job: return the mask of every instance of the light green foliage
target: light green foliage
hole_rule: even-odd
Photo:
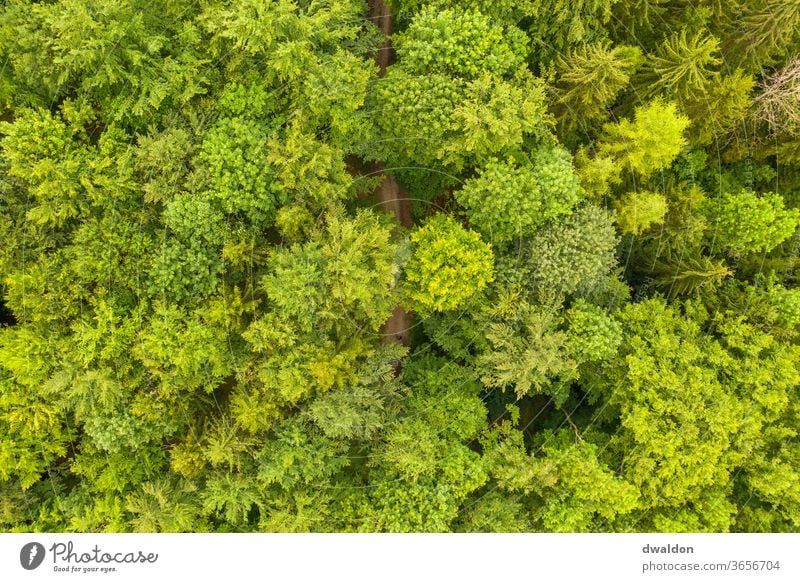
[[[531,14],[531,5],[527,2],[516,0],[391,0],[386,3],[391,6],[398,22],[402,23],[416,15],[420,10],[428,8],[441,9],[451,9],[470,10],[479,12],[495,20],[500,20],[508,22],[515,22],[524,16]]]
[[[187,314],[173,306],[157,305],[148,326],[141,330],[134,349],[137,356],[150,373],[153,379],[161,382],[155,393],[166,398],[175,397],[177,390],[190,391],[201,389],[210,392],[234,371],[226,330],[216,319],[214,313],[197,313]]]
[[[642,78],[648,83],[642,91],[646,94],[657,94],[661,90],[678,101],[682,111],[693,121],[689,132],[693,142],[707,144],[720,139],[738,123],[744,120],[750,104],[750,94],[755,82],[752,76],[737,68],[729,72],[722,67],[719,50],[720,41],[717,37],[701,32],[690,35],[685,29],[664,40],[648,61],[653,73]]]
[[[679,33],[675,33],[661,44],[657,54],[650,57],[651,65],[662,83],[671,89],[683,99],[687,99],[694,93],[702,95],[707,94],[711,85],[715,79],[714,70],[721,62],[719,58],[719,40],[713,36],[705,36],[701,32],[689,37],[685,29]]]
[[[426,316],[423,322],[426,335],[433,342],[449,357],[470,362],[474,358],[474,354],[480,351],[486,347],[486,342],[484,334],[483,323],[479,318],[471,317],[462,312],[454,311],[453,312],[435,313]]]
[[[392,239],[392,228],[385,218],[372,211],[361,211],[353,218],[347,217],[341,208],[332,208],[306,242],[275,250],[267,261],[267,274],[261,279],[261,289],[267,294],[264,307],[242,335],[254,357],[240,374],[241,384],[231,396],[231,409],[236,426],[250,433],[264,433],[281,417],[281,407],[298,404],[330,391],[335,392],[311,408],[310,417],[327,434],[341,436],[342,431],[369,433],[376,429],[368,424],[360,427],[352,415],[363,413],[365,423],[381,409],[382,395],[374,392],[371,384],[360,385],[365,377],[371,377],[369,362],[381,362],[381,373],[388,364],[376,356],[374,345],[381,324],[389,317],[398,300],[393,292],[399,272],[396,243]],[[330,418],[336,409],[342,410],[343,418]]]
[[[338,454],[342,452],[339,444],[308,430],[299,422],[288,421],[276,429],[276,434],[257,452],[256,457],[258,465],[258,480],[266,486],[277,485],[285,489],[291,489],[303,484],[312,484],[335,472],[349,461]],[[304,452],[300,455],[296,454],[298,449]]]
[[[317,213],[333,203],[343,201],[347,196],[352,177],[347,173],[341,151],[317,139],[312,135],[303,133],[298,125],[293,125],[287,131],[284,139],[270,139],[267,144],[268,151],[266,158],[280,186],[273,189],[278,192],[277,199],[282,202],[287,198],[303,204]]]
[[[501,291],[496,303],[481,321],[485,327],[485,341],[477,344],[481,350],[475,362],[482,374],[481,378],[487,388],[499,388],[503,390],[513,390],[517,398],[544,393],[553,397],[557,405],[563,404],[569,395],[570,383],[580,377],[579,365],[584,364],[594,365],[598,362],[610,359],[615,355],[622,338],[620,324],[602,309],[579,298],[569,310],[562,313],[555,307],[536,307],[522,297],[519,289],[512,288]]]
[[[365,324],[375,331],[386,319],[395,305],[391,293],[399,274],[396,245],[392,240],[391,227],[381,216],[372,211],[361,211],[352,219],[345,216],[341,208],[334,208],[324,216],[324,224],[315,229],[309,241],[302,245],[295,244],[274,253],[269,262],[269,273],[261,282],[271,304],[282,317],[294,319],[302,330],[309,331],[315,327],[344,326]]]
[[[365,35],[353,52],[337,48],[331,56],[317,62],[313,68],[299,71],[303,82],[300,94],[297,99],[298,105],[306,109],[305,117],[309,132],[314,128],[324,128],[332,145],[349,150],[355,148],[362,129],[362,122],[359,112],[365,102],[369,85],[373,82],[377,67],[363,56],[373,45],[372,34],[365,30]],[[355,24],[362,22],[360,18],[356,18],[346,24]],[[360,9],[359,3],[354,3],[354,9]]]
[[[146,482],[142,486],[141,490],[129,495],[126,500],[126,510],[132,514],[131,523],[131,529],[135,532],[143,532],[176,533],[196,531],[206,531],[208,527],[202,518],[198,507],[194,502],[196,487],[190,482],[183,480],[176,480],[172,482],[164,480]]]
[[[21,328],[0,328],[0,401],[3,413],[0,422],[3,428],[0,455],[4,462],[0,471],[0,483],[13,479],[24,491],[36,483],[49,464],[66,452],[70,435],[56,404],[37,392],[36,387],[45,382],[52,371],[55,353],[55,337],[29,327]]]
[[[791,49],[797,47],[798,39],[797,31],[800,27],[800,4],[795,0],[757,0],[746,5],[741,16],[736,21],[739,26],[739,33],[731,38],[729,56],[754,69],[763,67],[791,53]]]
[[[536,172],[536,176],[544,202],[544,208],[542,213],[547,220],[557,219],[561,216],[570,212],[583,196],[578,180],[573,170],[571,157],[567,151],[561,147],[545,147],[538,148],[531,153],[530,160]]]
[[[690,124],[689,119],[678,113],[675,103],[667,103],[659,99],[635,109],[634,122],[624,119],[618,124],[608,124],[604,126],[605,133],[599,149],[601,155],[612,157],[625,168],[646,177],[657,171],[667,169],[687,143],[683,134]]]
[[[686,247],[699,248],[709,227],[709,222],[702,210],[708,202],[708,198],[704,190],[696,185],[680,184],[668,193],[668,200],[669,210],[663,223],[663,232],[667,235],[664,240],[670,243],[668,249],[677,251],[682,246]]]
[[[220,253],[215,253],[213,247],[206,246],[202,242],[198,245],[187,244],[179,240],[164,237],[158,250],[149,273],[151,282],[148,290],[152,295],[172,298],[179,300],[190,297],[205,297],[212,293],[219,285],[219,276],[223,268]]]
[[[145,286],[138,280],[150,266],[148,251],[156,246],[150,234],[142,231],[140,224],[123,218],[123,213],[116,211],[106,212],[101,218],[91,218],[84,221],[74,232],[72,244],[64,251],[70,262],[70,269],[74,273],[81,285],[94,284],[97,289],[114,290],[128,301],[132,301],[132,297],[142,291]]]
[[[468,84],[465,91],[466,99],[457,105],[453,111],[453,117],[458,123],[462,135],[453,148],[473,152],[477,155],[490,155],[521,144],[526,136],[539,137],[545,135],[550,122],[544,103],[544,87],[540,80],[524,70],[517,73],[511,81],[501,81],[485,74]],[[452,159],[456,168],[461,156],[448,152],[445,156],[445,163]]]
[[[8,54],[11,65],[1,98],[4,103],[14,106],[33,104],[45,106],[66,96],[79,95],[98,104],[101,115],[106,120],[133,124],[151,122],[167,109],[182,107],[195,97],[207,91],[211,73],[206,67],[209,62],[199,54],[199,35],[191,20],[197,7],[181,0],[164,4],[160,10],[152,10],[148,3],[135,0],[62,0],[50,3],[13,2],[4,9],[0,34],[0,50]]]
[[[780,286],[775,286],[770,289],[770,297],[776,306],[778,314],[778,321],[784,324],[790,329],[800,326],[800,289],[790,289]]]
[[[563,295],[589,290],[607,274],[614,265],[617,238],[610,214],[595,205],[585,205],[564,220],[540,230],[526,243],[526,250],[518,259],[522,272],[530,274],[527,283],[545,295],[552,293]]]
[[[462,308],[493,280],[493,255],[490,245],[482,241],[478,234],[465,229],[450,217],[439,214],[428,220],[424,226],[412,234],[413,255],[405,267],[405,292],[410,302],[424,311],[446,311]]]
[[[235,12],[245,27],[276,11],[278,3],[260,3],[261,15],[236,8],[226,15],[221,3],[205,4],[199,21],[195,5],[171,2],[156,9],[131,1],[63,1],[44,5],[16,2],[2,8],[0,47],[5,63],[0,89],[3,107],[0,221],[4,250],[0,259],[3,325],[9,308],[20,326],[0,329],[0,426],[2,433],[0,479],[4,501],[26,493],[28,510],[3,511],[3,527],[85,531],[250,529],[253,508],[261,509],[264,527],[287,527],[272,511],[300,512],[305,494],[276,490],[261,496],[251,473],[257,456],[248,437],[254,433],[284,442],[280,406],[337,386],[340,398],[303,417],[304,442],[321,443],[339,456],[346,445],[319,437],[320,426],[338,438],[367,439],[382,427],[396,392],[390,373],[403,352],[379,356],[376,332],[396,303],[391,292],[399,275],[390,225],[373,213],[328,212],[315,229],[312,222],[330,203],[352,197],[342,146],[351,147],[367,85],[376,72],[368,56],[378,38],[361,17],[362,4],[337,2],[317,10],[285,3],[284,36],[270,48],[268,76],[262,55],[220,59]],[[317,303],[329,328],[307,330],[304,318],[272,314],[279,292],[253,284],[276,270],[281,258],[269,230],[279,208],[289,202],[312,221],[294,220],[296,243],[317,254],[328,285]],[[254,321],[277,321],[283,345],[295,359],[278,354],[268,362]],[[319,478],[339,469],[325,453]],[[284,92],[269,83],[292,78]],[[362,390],[353,397],[345,391],[350,382]],[[207,15],[227,16],[208,27]],[[312,56],[299,70],[294,57]],[[316,46],[301,39],[314,35]]]
[[[731,448],[732,438],[742,438],[742,419],[746,417],[744,404],[720,383],[713,368],[702,362],[723,364],[724,356],[716,344],[703,340],[701,329],[695,322],[681,318],[678,313],[659,300],[649,300],[629,307],[621,314],[626,336],[621,356],[606,371],[611,381],[624,380],[611,392],[607,392],[610,404],[619,407],[623,431],[618,437],[625,460],[625,477],[641,489],[644,499],[655,505],[680,504],[705,487],[728,481],[736,454]]]
[[[800,529],[800,349],[798,113],[798,0],[724,0],[692,6],[665,0],[498,0],[391,0],[391,22],[372,18],[379,5],[361,0],[49,0],[8,0],[0,6],[0,494],[0,530],[15,532],[564,532],[792,532]],[[391,25],[388,40],[375,23]]]
[[[164,215],[165,226],[182,240],[200,240],[212,244],[220,242],[224,236],[223,215],[212,207],[208,200],[192,194],[182,194],[175,197],[166,207]]]
[[[3,156],[8,163],[8,176],[20,179],[25,183],[36,204],[27,211],[28,217],[38,223],[57,227],[78,216],[83,205],[80,194],[84,192],[80,177],[81,170],[85,170],[87,150],[73,142],[76,131],[60,118],[43,109],[22,109],[14,124],[4,123],[2,127],[3,141]]]
[[[394,364],[407,354],[405,348],[395,344],[391,344],[368,356],[358,373],[358,383],[340,388],[335,388],[314,399],[308,406],[305,413],[322,431],[327,437],[335,439],[369,440],[383,427],[395,408],[394,401],[401,396],[402,386],[395,377]]]
[[[518,432],[514,430],[505,422],[485,442],[491,475],[501,490],[511,492],[529,508],[536,530],[553,532],[609,530],[615,529],[615,521],[636,509],[638,505],[637,489],[616,475],[600,458],[601,447],[586,441],[571,430],[545,431],[538,436],[535,454],[527,454]]]
[[[189,133],[186,129],[178,127],[172,127],[159,134],[146,134],[138,136],[138,146],[135,153],[135,164],[138,170],[146,176],[143,186],[146,203],[162,202],[171,198],[176,194],[189,169],[188,161],[195,146]]]
[[[622,340],[621,327],[618,321],[611,315],[601,308],[590,304],[582,300],[577,300],[566,313],[566,317],[569,324],[568,331],[568,341],[571,351],[576,359],[582,362],[594,362],[608,359],[614,356]]]
[[[417,14],[406,31],[392,38],[403,67],[413,74],[439,72],[456,77],[475,78],[486,72],[500,77],[518,70],[527,56],[527,37],[516,27],[504,28],[479,12],[456,12],[452,10],[424,11]]]
[[[576,170],[581,184],[588,196],[597,199],[607,195],[613,184],[619,184],[622,168],[611,156],[600,156],[590,157],[586,148],[582,147],[576,153],[574,158]]]
[[[619,409],[622,429],[614,439],[614,445],[624,459],[624,476],[639,488],[645,501],[653,507],[664,507],[667,515],[690,500],[699,499],[693,510],[695,529],[725,530],[733,524],[729,510],[723,520],[712,512],[704,514],[704,498],[730,482],[737,468],[749,463],[752,455],[762,444],[755,436],[763,431],[781,430],[781,417],[787,410],[787,392],[798,380],[796,365],[787,362],[795,348],[775,343],[772,337],[756,328],[734,313],[716,313],[714,324],[719,334],[718,339],[706,335],[700,325],[708,318],[703,309],[687,303],[685,316],[659,299],[652,299],[628,307],[620,314],[624,336],[620,357],[605,365],[595,386],[608,402]],[[678,528],[678,524],[655,517],[655,527]]]
[[[465,81],[440,74],[433,74],[422,76],[410,74],[397,67],[392,67],[383,78],[376,82],[368,103],[374,117],[373,121],[379,133],[370,145],[370,151],[380,157],[391,158],[390,163],[395,164],[394,159],[398,158],[397,165],[403,165],[406,160],[426,167],[445,155],[443,148],[456,139],[459,126],[452,116],[452,110],[464,97]]]
[[[437,73],[421,76],[407,72],[401,65],[392,68],[376,85],[368,103],[377,132],[368,154],[398,165],[410,164],[428,166],[437,163],[459,171],[467,162],[497,154],[509,148],[522,145],[525,136],[544,135],[550,122],[546,111],[544,89],[541,81],[526,71],[519,71],[512,80],[501,79],[485,73],[473,80],[467,81]]]
[[[618,515],[628,513],[637,507],[638,495],[636,488],[622,479],[598,459],[598,446],[578,439],[566,429],[554,435],[543,434],[542,459],[536,459],[533,463],[541,465],[534,470],[544,475],[538,493],[542,500],[541,506],[534,514],[546,531],[560,532],[577,531],[593,531],[599,523],[611,524]]]
[[[720,76],[700,102],[685,104],[687,112],[693,121],[693,125],[689,129],[690,135],[696,135],[695,142],[704,145],[720,140],[721,136],[736,130],[738,124],[744,123],[751,108],[751,95],[755,86],[755,80],[753,76],[745,73],[740,69],[736,69],[732,74]]]
[[[558,81],[555,88],[558,99],[556,108],[556,112],[560,122],[568,128],[582,128],[607,118],[609,109],[620,92],[628,88],[630,77],[643,60],[640,48],[633,46],[622,46],[612,47],[607,43],[580,44],[558,59]]]
[[[442,165],[450,171],[460,171],[484,158],[521,145],[527,136],[545,136],[550,121],[546,110],[544,84],[523,65],[528,50],[525,36],[518,28],[495,21],[479,12],[446,9],[441,11],[427,10],[416,15],[407,30],[397,35],[398,63],[388,69],[369,96],[367,114],[375,126],[367,156],[387,161],[393,165]]]
[[[422,357],[404,371],[403,378],[412,389],[399,421],[387,431],[385,445],[377,450],[370,462],[374,467],[371,474],[375,487],[370,492],[373,508],[369,517],[377,522],[372,526],[389,531],[447,531],[458,514],[460,504],[486,481],[486,474],[481,457],[465,445],[486,427],[486,411],[479,396],[479,386],[472,371],[433,357]]]
[[[538,52],[539,63],[546,63],[555,60],[560,54],[564,54],[571,46],[578,45],[596,38],[602,38],[605,34],[603,26],[610,21],[612,5],[618,4],[617,0],[546,0],[536,3],[529,3],[531,20],[527,30],[532,39],[532,44]]]
[[[644,191],[634,191],[627,194],[620,199],[617,209],[617,223],[623,233],[637,236],[654,225],[661,224],[668,210],[667,201],[662,194]]]
[[[151,291],[154,295],[167,295],[178,298],[193,296],[207,296],[215,291],[219,283],[219,276],[223,268],[221,252],[219,248],[224,236],[223,214],[211,205],[209,200],[195,194],[179,194],[167,206],[164,213],[164,223],[167,229],[161,240],[161,248],[156,257],[151,273],[152,278]]]
[[[497,322],[490,322],[485,332],[490,348],[478,358],[478,364],[483,373],[481,379],[488,388],[513,389],[518,398],[530,394],[548,393],[561,405],[567,398],[570,381],[577,376],[577,362],[572,356],[567,334],[559,328],[561,319],[555,310],[534,307],[520,300],[513,316]]]
[[[296,3],[289,0],[247,0],[243,2],[212,2],[205,6],[198,19],[201,28],[211,35],[209,53],[228,69],[250,75],[272,87],[276,93],[290,97],[292,109],[306,132],[322,128],[333,144],[348,147],[353,146],[354,136],[360,134],[360,118],[355,112],[363,105],[368,84],[377,71],[369,56],[380,45],[377,31],[364,17],[364,4],[356,0],[342,0],[320,3]]]
[[[490,491],[480,497],[463,510],[460,522],[454,530],[458,532],[485,533],[519,533],[531,531],[534,529],[526,509],[518,499],[510,498],[506,495],[497,491]]]
[[[732,280],[720,289],[717,295],[709,299],[712,308],[732,311],[746,314],[749,320],[770,329],[774,336],[791,338],[800,332],[800,290],[786,287],[774,273],[756,275],[753,284]]]
[[[721,341],[733,358],[728,369],[731,378],[736,378],[734,387],[739,395],[748,402],[753,418],[749,419],[752,424],[760,423],[758,429],[763,438],[754,443],[745,443],[744,450],[753,453],[745,457],[741,477],[746,490],[742,493],[752,499],[756,514],[762,514],[765,507],[770,506],[776,515],[760,523],[748,523],[749,513],[737,518],[737,528],[759,531],[792,531],[800,521],[800,506],[794,486],[800,478],[796,462],[798,449],[795,442],[798,413],[796,401],[797,387],[800,383],[800,371],[797,364],[800,354],[796,344],[776,341],[774,336],[736,312],[726,311],[727,320],[719,321]]]
[[[530,156],[530,161],[520,166],[512,160],[500,161],[494,158],[482,169],[477,177],[469,181],[454,195],[459,203],[466,207],[470,222],[481,230],[492,241],[503,242],[529,234],[548,221],[569,213],[583,194],[572,168],[570,155],[562,149],[541,147]]]
[[[246,0],[240,3],[220,2],[211,3],[201,16],[202,25],[213,34],[211,53],[217,55],[232,49],[252,55],[266,56],[272,60],[274,70],[287,77],[299,75],[301,65],[320,56],[313,51],[314,46],[320,47],[323,53],[340,45],[351,48],[362,25],[356,20],[361,14],[360,4],[348,0],[322,5],[303,3],[299,5],[286,0]],[[295,57],[296,63],[290,63],[290,57]],[[297,36],[301,37],[305,42],[297,42]]]
[[[277,206],[284,202],[282,185],[274,180],[274,175],[267,163],[267,137],[258,122],[244,118],[222,118],[206,134],[198,156],[208,189],[207,196],[218,203],[225,213],[242,213],[253,222],[270,224],[273,220]]]
[[[654,284],[658,287],[671,299],[680,296],[687,296],[712,290],[733,274],[733,272],[724,260],[715,260],[705,254],[682,259],[678,256],[672,256],[671,252],[666,259],[658,260],[654,263],[652,271],[655,276]]]
[[[760,252],[769,251],[791,236],[800,223],[800,212],[796,209],[785,209],[782,196],[774,193],[767,193],[760,196],[748,189],[736,194],[724,192],[719,203],[709,201],[706,212],[712,229],[711,236],[722,246],[737,254],[748,252]]]

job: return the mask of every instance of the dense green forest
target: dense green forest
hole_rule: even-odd
[[[375,0],[2,0],[0,15],[0,531],[154,532],[259,531],[456,532],[799,531],[800,519],[800,0]]]

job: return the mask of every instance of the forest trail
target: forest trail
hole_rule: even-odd
[[[386,212],[393,214],[404,228],[411,228],[413,224],[411,212],[410,198],[402,189],[393,175],[385,172],[383,163],[375,163],[371,171],[375,175],[383,175],[384,179],[376,192],[376,198],[381,209]],[[393,21],[391,11],[383,0],[369,0],[369,18],[379,27],[386,37],[376,56],[376,62],[380,68],[379,76],[383,76],[387,68],[393,60],[394,55],[389,36],[393,29]],[[381,328],[382,340],[384,344],[395,342],[406,346],[410,345],[413,315],[398,306]]]

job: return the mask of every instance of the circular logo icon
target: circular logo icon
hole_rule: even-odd
[[[27,570],[33,570],[40,566],[45,557],[45,549],[43,545],[37,542],[30,542],[23,546],[20,552],[20,562],[23,568]]]

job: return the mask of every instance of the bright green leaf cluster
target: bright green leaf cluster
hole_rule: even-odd
[[[620,199],[617,209],[617,223],[624,234],[638,235],[652,226],[661,223],[668,210],[667,202],[664,196],[657,193],[642,191],[635,191],[627,194]]]
[[[479,173],[477,177],[466,182],[463,188],[455,194],[456,200],[466,208],[471,222],[493,241],[502,242],[528,235],[548,221],[569,213],[581,196],[582,192],[574,173],[568,153],[561,149],[543,147],[535,151],[530,157],[530,164],[519,166],[512,160],[502,161],[493,158]]]
[[[392,38],[403,67],[413,74],[437,72],[470,79],[487,72],[500,77],[518,70],[527,56],[527,38],[522,31],[514,27],[505,28],[479,12],[458,12],[449,9],[437,11],[423,11],[418,13],[407,30]]]
[[[410,302],[425,311],[447,311],[462,308],[486,287],[493,279],[493,255],[490,245],[482,241],[478,234],[465,229],[450,217],[440,214],[433,217],[421,228],[412,234],[413,255],[405,267],[405,289]]]
[[[624,168],[646,177],[669,166],[687,144],[683,134],[690,124],[689,118],[677,112],[676,104],[657,99],[636,109],[633,123],[625,118],[618,124],[608,124],[604,126],[605,134],[600,147],[600,155],[612,157]]]
[[[577,210],[561,223],[557,223],[537,232],[527,243],[528,255],[523,255],[518,259],[526,262],[521,267],[531,274],[530,284],[543,293],[569,294],[592,289],[614,266],[617,238],[609,213],[595,205],[587,205]]]
[[[758,252],[770,251],[792,235],[800,223],[800,209],[785,209],[783,199],[780,195],[773,193],[760,195],[748,190],[737,193],[724,192],[718,204],[710,201],[707,205],[707,212],[712,229],[711,236],[733,253]]]

